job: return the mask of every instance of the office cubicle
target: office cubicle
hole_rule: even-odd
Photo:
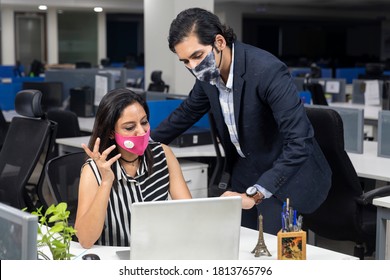
[[[335,78],[337,78],[346,79],[346,83],[351,85],[354,79],[358,79],[359,75],[365,74],[366,72],[365,68],[363,67],[352,67],[350,68],[336,68],[335,71]]]
[[[311,73],[311,68],[309,67],[289,67],[289,71],[292,77],[305,77],[306,75]],[[321,72],[321,77],[327,78],[331,78],[332,76],[332,69],[330,68],[320,68]]]
[[[50,69],[45,72],[45,82],[63,82],[63,100],[68,99],[71,89],[76,88],[90,87],[95,91],[96,79],[96,75],[103,74],[110,75],[111,77],[108,82],[107,90],[113,89],[117,87],[124,87],[126,83],[126,69],[115,69],[117,70],[92,68],[88,69]]]
[[[338,112],[343,122],[344,141],[345,151],[352,153],[356,153],[363,154],[364,132],[364,110],[356,108],[349,108],[337,107],[333,106],[331,107],[327,106],[315,105],[305,105],[311,107],[317,107],[335,110],[337,112]],[[332,133],[331,131],[328,133]]]
[[[42,106],[42,110],[46,112],[50,109],[57,108],[61,108],[63,105],[63,82],[56,82],[34,81],[28,81],[22,83],[22,90],[30,89],[39,90],[42,94],[42,100],[41,102]]]
[[[330,107],[338,112],[343,121],[344,133],[344,139],[345,149],[347,152],[363,154],[364,132],[364,109],[352,108]]]
[[[386,110],[381,110],[383,111],[379,111],[378,122],[378,156],[381,157],[386,157],[390,158],[390,111]]]
[[[378,105],[378,106],[382,104],[383,84],[384,82],[381,80],[370,80],[358,79],[354,79],[352,83],[352,103],[358,104],[373,105]]]
[[[309,81],[313,83],[318,83],[322,85],[326,96],[330,96],[331,102],[345,102],[346,100],[346,80],[344,79],[330,78],[313,78]],[[296,77],[294,79],[294,83],[299,91],[305,91],[305,88],[306,78]]]

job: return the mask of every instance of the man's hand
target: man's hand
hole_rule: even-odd
[[[241,196],[242,200],[242,209],[251,209],[254,205],[255,207],[255,202],[253,198],[248,197],[245,193],[231,192],[233,191],[225,191],[221,196],[221,197],[234,196]]]

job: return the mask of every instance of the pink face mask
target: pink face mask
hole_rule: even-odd
[[[123,136],[115,132],[115,139],[117,144],[124,149],[132,153],[136,154],[140,156],[143,155],[148,145],[149,138],[150,134],[150,128],[144,135],[138,136]]]

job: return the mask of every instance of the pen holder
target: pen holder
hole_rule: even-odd
[[[277,245],[278,249],[277,260],[306,260],[306,232],[301,230],[302,231],[297,231],[285,232],[279,231],[277,235]]]

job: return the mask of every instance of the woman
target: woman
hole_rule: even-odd
[[[130,205],[134,202],[161,200],[168,200],[168,191],[172,199],[181,199],[192,198],[184,179],[178,162],[170,148],[162,144],[154,142],[149,142],[150,129],[149,118],[149,111],[146,103],[142,97],[127,89],[116,89],[107,93],[102,99],[97,112],[93,130],[88,147],[84,144],[81,145],[89,157],[81,172],[79,191],[78,209],[75,226],[80,244],[85,248],[89,248],[95,244],[115,246],[130,246]]]

